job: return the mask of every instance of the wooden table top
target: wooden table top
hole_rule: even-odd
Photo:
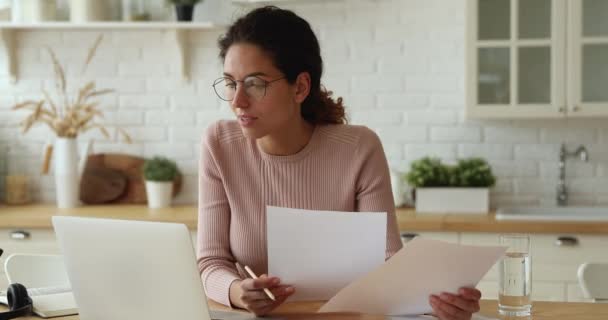
[[[517,318],[517,320],[552,320],[556,319],[579,320],[591,320],[608,319],[608,304],[596,303],[542,302],[533,302],[532,316],[524,318]],[[384,319],[387,317],[375,315],[367,315],[348,313],[314,313],[324,303],[320,302],[308,302],[300,303],[288,303],[280,307],[271,314],[289,319],[324,320],[379,320]],[[487,317],[502,319],[508,319],[497,314],[497,302],[494,300],[482,300],[480,314]],[[227,308],[212,301],[209,302],[210,307],[215,310],[227,310]],[[79,316],[69,316],[53,318],[59,320],[78,320]],[[33,316],[20,319],[37,320],[42,318]],[[0,306],[0,309],[5,310],[4,306]]]
[[[398,208],[396,212],[400,232],[421,232],[425,231],[446,232],[483,232],[498,233],[507,232],[530,233],[567,233],[608,234],[608,222],[559,222],[537,221],[499,221],[495,219],[494,212],[486,215],[472,214],[421,214],[412,209]],[[193,205],[185,205],[159,209],[150,209],[143,205],[107,205],[85,206],[72,209],[58,209],[52,204],[37,204],[21,206],[0,206],[0,228],[52,228],[51,219],[52,215],[63,215],[136,220],[174,222],[183,223],[193,230],[197,229],[197,208]]]

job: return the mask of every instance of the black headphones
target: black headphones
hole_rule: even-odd
[[[7,320],[19,317],[29,316],[32,313],[33,305],[32,299],[28,296],[27,290],[24,286],[18,283],[12,283],[7,290],[7,294],[8,306],[10,311],[0,313],[0,320]],[[0,257],[2,254],[4,250],[0,249]]]
[[[8,304],[10,311],[0,313],[0,320],[7,320],[19,317],[29,316],[32,312],[32,307],[33,303],[27,292],[26,287],[18,283],[12,283],[7,290],[7,296]]]

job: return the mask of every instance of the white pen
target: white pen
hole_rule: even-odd
[[[258,279],[258,278],[254,272],[246,265],[245,264],[244,268],[247,273],[254,279]],[[264,288],[263,290],[266,294],[271,300],[276,301],[276,298],[268,288]]]

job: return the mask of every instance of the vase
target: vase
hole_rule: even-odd
[[[56,199],[58,208],[72,208],[76,207],[80,204],[79,197],[79,167],[77,141],[73,138],[60,138],[55,141],[54,154],[54,168]]]

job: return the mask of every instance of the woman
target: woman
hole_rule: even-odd
[[[246,309],[257,315],[268,314],[298,289],[280,283],[280,279],[268,276],[265,209],[267,205],[318,210],[387,212],[387,259],[402,247],[396,223],[387,162],[379,139],[372,131],[363,126],[347,126],[342,99],[333,100],[328,92],[321,88],[322,62],[318,41],[307,22],[292,12],[274,7],[265,7],[254,10],[236,21],[219,41],[220,53],[224,68],[224,75],[214,82],[214,89],[220,98],[229,102],[237,121],[218,121],[207,129],[201,145],[198,239],[198,264],[204,286],[210,298],[226,305]],[[464,288],[463,294],[440,297],[432,301],[436,314],[445,319],[465,319],[478,309],[479,291]],[[246,265],[262,276],[258,280],[249,279],[241,268]],[[263,292],[264,287],[270,289],[277,299],[273,302]]]

